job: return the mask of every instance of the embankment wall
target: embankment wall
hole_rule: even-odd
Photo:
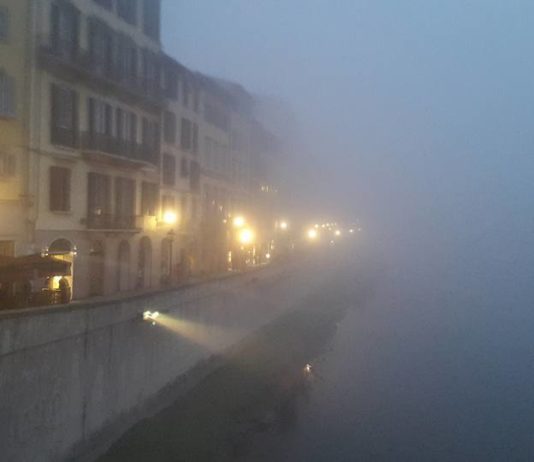
[[[155,398],[168,391],[171,395],[176,383],[205,363],[288,310],[319,281],[319,272],[297,270],[296,264],[281,266],[272,266],[246,274],[223,278],[170,291],[76,305],[0,314],[0,460],[4,462],[28,462],[70,460],[88,460],[103,442],[117,436],[136,420],[148,413],[147,404],[155,406],[163,400]],[[142,320],[141,314],[146,310],[164,312],[161,322],[154,326]]]

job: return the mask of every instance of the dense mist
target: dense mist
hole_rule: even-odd
[[[532,91],[534,5],[527,1],[470,0],[432,1],[317,0],[259,1],[164,1],[164,47],[191,67],[243,83],[250,91],[283,99],[294,113],[297,123],[293,148],[297,203],[306,209],[310,219],[334,216],[359,217],[368,231],[391,244],[391,251],[414,253],[447,262],[458,270],[474,257],[482,269],[492,266],[497,274],[517,270],[517,282],[528,276],[533,258],[534,139],[532,129],[534,95]]]
[[[527,1],[467,0],[438,1],[308,0],[250,2],[245,0],[178,2],[164,2],[166,26],[165,47],[193,67],[240,82],[257,94],[275,95],[290,106],[297,120],[293,147],[294,207],[312,220],[332,217],[359,218],[366,232],[361,245],[373,250],[384,266],[419,296],[429,287],[430,293],[418,310],[426,311],[444,305],[484,314],[511,311],[524,318],[534,299],[532,279],[534,272],[534,95],[531,82],[534,69],[533,4]],[[476,329],[467,322],[464,329]]]

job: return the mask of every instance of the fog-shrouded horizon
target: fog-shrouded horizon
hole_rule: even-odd
[[[425,246],[443,256],[451,248],[468,250],[475,245],[490,262],[497,252],[502,260],[532,258],[534,166],[534,136],[533,132],[534,98],[531,81],[534,70],[534,33],[531,26],[534,15],[534,4],[525,0],[504,1],[494,0],[416,0],[402,3],[392,0],[318,0],[264,1],[163,0],[163,44],[166,51],[194,69],[242,83],[250,92],[278,98],[291,108],[297,122],[295,152],[300,168],[296,181],[300,203],[307,204],[309,215],[357,217],[376,233]]]

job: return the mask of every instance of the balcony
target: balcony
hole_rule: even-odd
[[[137,233],[142,231],[142,227],[138,226],[138,220],[136,216],[120,216],[109,214],[95,214],[87,217],[87,228],[91,230],[124,232],[130,232]]]
[[[83,132],[81,136],[81,148],[85,156],[93,160],[141,168],[146,165],[157,166],[159,159],[159,148],[151,148],[144,145],[119,139],[115,137],[101,134],[97,134],[89,132]]]
[[[48,36],[43,36],[39,38],[38,59],[41,66],[51,72],[59,75],[60,77],[83,83],[98,90],[109,91],[113,92],[130,104],[139,104],[149,110],[160,110],[165,104],[164,92],[158,81],[144,79],[140,76],[128,74],[121,69],[117,62],[107,62],[100,57],[93,57],[87,50],[81,49],[76,43],[54,40]]]

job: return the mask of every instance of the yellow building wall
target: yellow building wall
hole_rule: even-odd
[[[29,65],[28,58],[28,46],[30,34],[28,30],[29,22],[29,2],[25,0],[0,0],[0,8],[7,9],[8,17],[8,36],[6,40],[0,40],[0,70],[10,77],[14,79],[15,101],[15,115],[11,117],[0,116],[0,153],[13,157],[15,164],[14,176],[0,176],[0,241],[15,241],[15,252],[19,254],[26,251],[23,246],[26,240],[25,219],[25,205],[23,201],[24,187],[24,175],[27,167],[26,150],[27,143],[26,132],[26,84]]]

